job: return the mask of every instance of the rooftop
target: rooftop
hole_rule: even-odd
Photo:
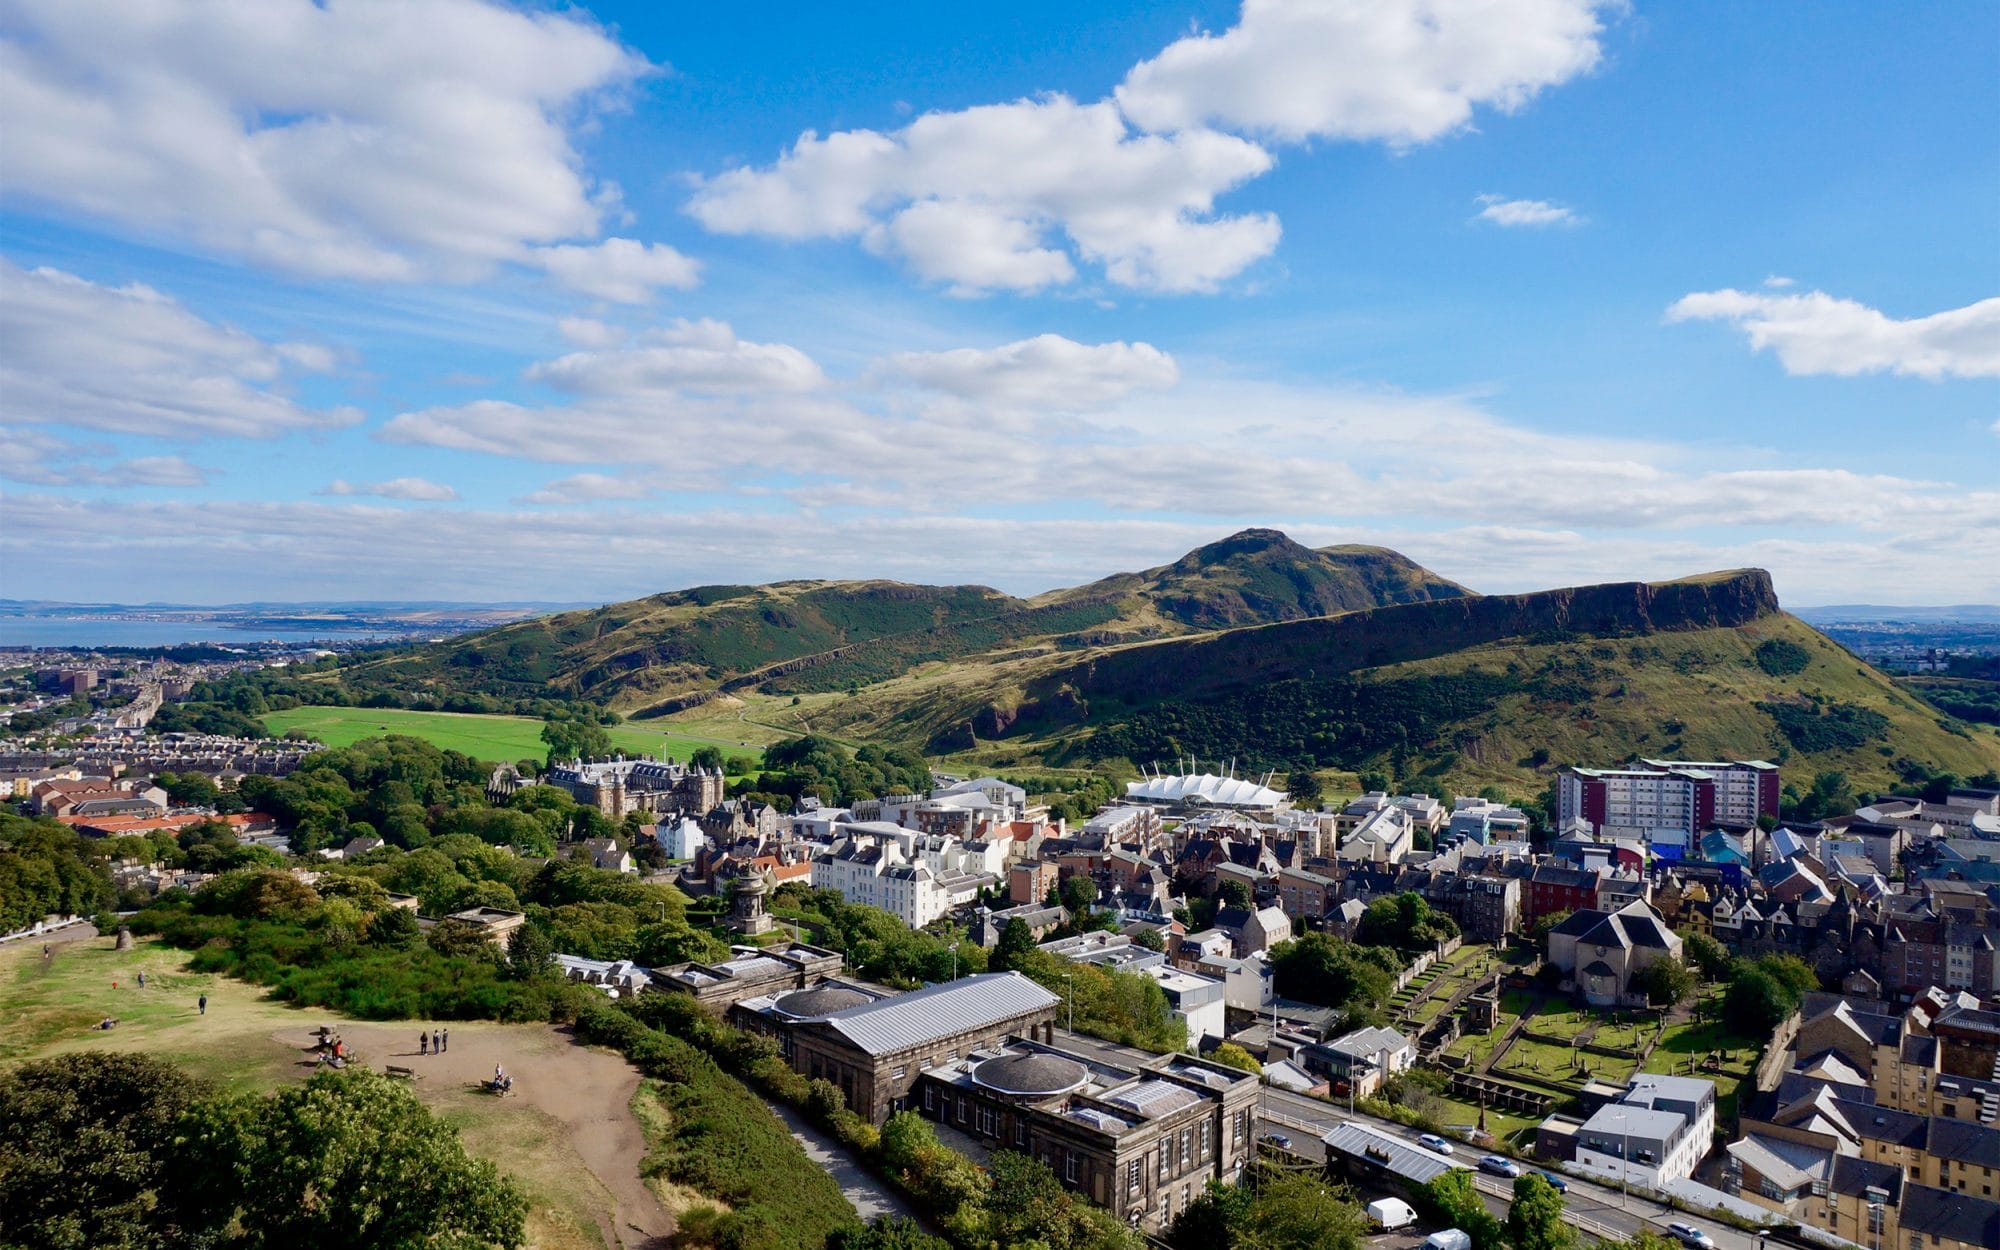
[[[976,975],[828,1013],[821,1021],[868,1054],[888,1054],[1045,1009],[1053,1009],[1062,999],[1016,972]]]

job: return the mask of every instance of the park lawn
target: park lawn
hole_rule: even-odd
[[[56,943],[54,959],[44,963],[39,942],[21,941],[0,946],[0,1067],[81,1050],[142,1051],[238,1093],[263,1093],[311,1074],[298,1049],[273,1035],[310,1030],[323,1023],[345,1029],[371,1027],[322,1009],[294,1007],[269,999],[254,985],[226,977],[187,971],[188,954],[143,937],[128,951],[115,951],[110,937]],[[604,1191],[555,1120],[518,1102],[505,1103],[448,1088],[419,1088],[427,1103],[460,1131],[468,1150],[492,1160],[519,1182],[530,1201],[527,1245],[535,1250],[604,1250],[596,1218]],[[476,1029],[528,1028],[463,1022],[452,1027],[463,1036]],[[91,1027],[108,1014],[119,1021],[110,1032]],[[207,1014],[198,1012],[197,997],[208,996]],[[136,985],[140,970],[148,976],[145,990]]]
[[[455,750],[491,762],[509,762],[545,756],[547,749],[540,739],[542,722],[529,717],[346,707],[306,706],[267,714],[262,720],[269,731],[279,735],[296,728],[335,748],[391,733],[425,739],[442,749]],[[698,747],[713,746],[728,755],[759,756],[770,731],[745,724],[741,738],[699,737],[660,728],[658,722],[629,722],[604,727],[613,747],[624,752],[685,759]]]

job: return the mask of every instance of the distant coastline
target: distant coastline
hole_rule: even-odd
[[[383,641],[422,636],[408,631],[381,628],[345,629],[318,627],[283,628],[251,621],[235,622],[177,619],[109,619],[101,617],[36,617],[0,618],[0,647],[73,648],[110,647],[149,647],[199,643],[242,645],[271,641],[291,643]]]

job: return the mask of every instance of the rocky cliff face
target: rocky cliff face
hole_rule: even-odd
[[[1233,693],[1268,682],[1308,676],[1326,677],[1361,669],[1425,659],[1506,639],[1582,635],[1615,636],[1739,626],[1780,610],[1767,572],[1751,569],[1668,583],[1613,583],[1510,596],[1470,596],[1407,604],[1127,647],[1052,672],[1035,681],[1017,707],[981,707],[936,739],[941,746],[963,742],[969,731],[983,738],[1039,725],[1081,723],[1095,701],[1131,706],[1163,698],[1205,698]]]

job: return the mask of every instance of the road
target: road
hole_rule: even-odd
[[[1709,1234],[1720,1250],[1760,1250],[1758,1237],[1705,1218],[1678,1212],[1635,1194],[1622,1195],[1618,1189],[1548,1165],[1548,1170],[1561,1173],[1569,1186],[1563,1202],[1572,1221],[1586,1233],[1606,1237],[1629,1238],[1642,1228],[1662,1236],[1669,1221],[1690,1222]],[[1417,1130],[1361,1112],[1350,1114],[1345,1105],[1265,1086],[1259,1114],[1267,1132],[1281,1132],[1292,1140],[1291,1153],[1323,1162],[1322,1135],[1343,1121],[1361,1122],[1396,1136],[1415,1139]],[[1128,1064],[1155,1057],[1146,1052],[1058,1029],[1055,1044],[1114,1063]],[[1474,1172],[1475,1184],[1496,1214],[1503,1216],[1512,1192],[1512,1180]],[[1473,1149],[1461,1143],[1457,1148],[1462,1154]]]

